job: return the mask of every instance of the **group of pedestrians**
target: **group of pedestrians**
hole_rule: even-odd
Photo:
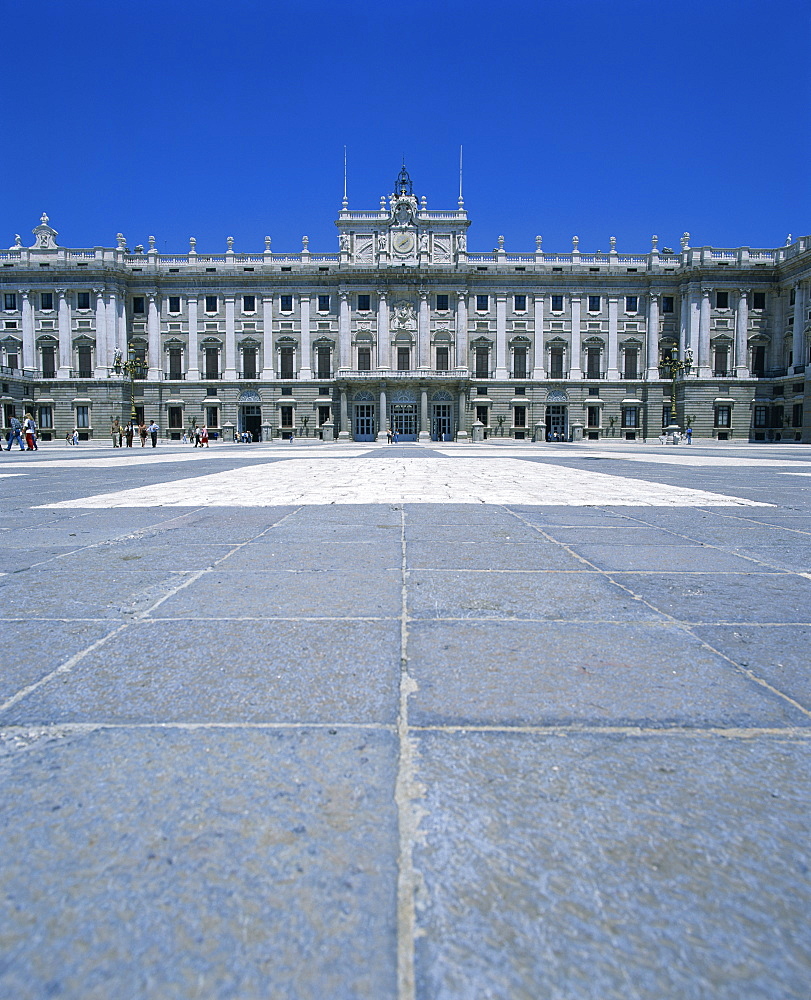
[[[122,429],[119,419],[115,417],[112,422],[110,432],[114,448],[126,447],[131,448],[136,435],[140,438],[141,447],[145,447],[147,439],[151,439],[152,447],[157,447],[159,426],[153,419],[148,425],[144,423],[137,424],[129,419]]]
[[[10,420],[10,428],[7,437],[7,444],[6,451],[11,451],[13,443],[17,443],[21,451],[34,451],[38,450],[36,425],[31,414],[26,412],[22,424],[16,416],[12,416]]]

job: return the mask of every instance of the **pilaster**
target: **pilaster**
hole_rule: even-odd
[[[96,297],[95,316],[95,355],[94,378],[106,378],[108,374],[107,366],[108,356],[107,327],[107,317],[103,288],[93,288],[93,292]]]
[[[188,367],[185,378],[189,381],[200,381],[199,354],[199,301],[196,294],[188,297],[187,303],[189,348]]]
[[[58,329],[59,351],[59,367],[57,373],[57,379],[68,379],[70,375],[72,356],[71,329],[71,308],[67,296],[67,288],[60,287],[55,289],[58,296]]]
[[[606,376],[608,380],[616,380],[620,377],[618,365],[618,296],[609,296],[608,301],[608,321],[609,325],[608,334],[608,346],[607,369]]]
[[[223,376],[224,380],[237,380],[236,355],[235,310],[235,297],[232,293],[224,296],[225,308],[225,354]]]
[[[313,379],[310,323],[311,301],[309,293],[300,294],[300,338],[301,348],[299,378],[308,380]]]
[[[646,380],[659,380],[659,336],[660,332],[659,311],[659,293],[650,292],[648,298],[648,308],[646,338]]]
[[[506,303],[507,299],[506,292],[499,292],[495,294],[496,304],[496,354],[495,375],[496,379],[505,379],[509,377],[509,372],[507,367],[506,326]]]
[[[580,380],[583,374],[581,366],[582,356],[581,316],[582,304],[582,291],[577,291],[570,294],[571,332],[571,348],[569,374],[570,379]]]
[[[735,340],[735,376],[741,378],[748,378],[750,374],[748,364],[748,297],[750,289],[741,287],[738,291],[738,301],[736,313]]]

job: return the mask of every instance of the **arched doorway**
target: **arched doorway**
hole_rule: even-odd
[[[262,416],[261,411],[261,398],[258,392],[254,390],[246,390],[239,395],[238,402],[238,423],[237,432],[240,436],[244,433],[250,433],[252,441],[256,442],[261,441]]]
[[[435,393],[432,398],[431,427],[431,440],[442,442],[453,440],[453,398],[451,393],[443,390]]]
[[[418,409],[416,393],[406,390],[399,390],[392,394],[391,405],[391,425],[392,431],[397,433],[399,441],[416,441],[418,430]]]
[[[363,391],[355,394],[353,402],[353,436],[355,441],[373,441],[376,437],[376,414],[375,397],[371,392]]]

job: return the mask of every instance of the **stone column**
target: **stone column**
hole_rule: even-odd
[[[456,325],[456,363],[455,367],[469,370],[470,366],[468,338],[468,316],[466,290],[457,290]]]
[[[505,379],[509,377],[509,371],[507,363],[506,322],[506,293],[499,292],[495,294],[496,302],[496,349],[495,378],[500,379]]]
[[[311,301],[309,293],[300,294],[300,322],[301,334],[300,338],[301,346],[299,378],[309,380],[313,378],[312,362],[310,321]]]
[[[807,361],[804,332],[804,289],[802,284],[798,282],[795,286],[794,318],[792,344],[793,374],[804,374]]]
[[[191,381],[199,381],[201,376],[199,364],[199,303],[197,295],[192,295],[187,299],[189,355],[187,365],[186,380]]]
[[[419,441],[430,440],[430,431],[428,415],[428,393],[426,388],[422,388],[420,394],[420,428],[418,437]]]
[[[691,288],[689,293],[688,344],[694,358],[694,366],[692,374],[696,376],[698,372],[697,367],[698,363],[699,343],[700,321],[700,302],[698,290],[695,288]]]
[[[20,290],[22,311],[22,356],[20,360],[20,368],[37,368],[36,359],[34,329],[34,320],[30,289]]]
[[[571,344],[569,378],[580,380],[583,374],[581,368],[582,354],[581,331],[581,316],[582,300],[580,292],[571,295],[570,299],[571,311]]]
[[[128,338],[126,317],[125,292],[122,290],[117,299],[117,324],[118,328],[117,345],[122,352],[123,360],[127,360],[128,356]]]
[[[608,380],[618,380],[620,376],[618,365],[618,296],[609,296],[608,301],[608,345],[607,368],[606,376]]]
[[[377,368],[384,368],[390,367],[390,362],[388,346],[389,338],[389,310],[386,290],[382,289],[378,291],[377,345]]]
[[[541,293],[534,296],[534,327],[533,358],[532,379],[543,379],[547,377],[544,365],[544,297]]]
[[[735,356],[734,360],[736,377],[743,378],[749,378],[748,353],[748,297],[749,289],[738,289],[739,296],[736,314],[735,339]]]
[[[430,368],[430,331],[429,314],[428,293],[426,289],[420,288],[419,293],[420,299],[419,303],[418,326],[418,348],[417,367]]]
[[[148,363],[147,380],[152,381],[160,381],[162,376],[160,353],[160,337],[159,298],[157,293],[151,292],[148,296]]]
[[[96,335],[94,378],[106,378],[108,374],[106,366],[108,361],[107,334],[107,321],[106,306],[104,300],[104,289],[95,287],[93,291],[96,297],[95,317]]]
[[[72,364],[71,321],[71,309],[68,301],[66,288],[57,288],[58,302],[58,329],[59,351],[59,367],[57,373],[57,378],[67,380],[70,376],[70,371]]]
[[[347,393],[346,389],[340,389],[340,430],[338,436],[338,440],[349,440],[351,437],[348,427],[348,408]]]
[[[458,397],[458,417],[456,438],[459,442],[468,440],[468,432],[466,426],[466,392],[460,391]]]
[[[385,384],[382,384],[380,390],[377,441],[387,441],[387,397]]]
[[[225,305],[225,358],[222,376],[224,380],[237,380],[236,355],[235,310],[235,297],[232,293],[224,297]]]
[[[679,357],[683,359],[689,347],[689,322],[690,312],[689,295],[686,291],[681,294],[680,303],[679,340]]]
[[[273,350],[273,297],[265,294],[262,299],[263,305],[263,365],[260,377],[264,380],[274,380],[276,374],[274,348]]]
[[[109,290],[106,311],[107,321],[106,323],[107,335],[108,360],[111,366],[116,350],[121,348],[119,340],[119,330],[117,321],[118,317],[118,298],[115,290]]]
[[[660,331],[659,308],[659,293],[649,293],[646,338],[646,380],[659,380],[659,335]]]
[[[348,291],[342,288],[339,292],[339,349],[338,368],[350,369],[352,365],[351,352],[351,339]],[[342,423],[342,434],[345,429]]]
[[[710,378],[712,374],[710,363],[710,318],[711,312],[710,299],[711,289],[707,287],[702,287],[701,292],[698,345],[698,376],[704,378]]]

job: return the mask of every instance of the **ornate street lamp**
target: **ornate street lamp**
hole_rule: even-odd
[[[671,380],[671,423],[664,429],[670,438],[671,443],[675,443],[675,435],[681,431],[677,421],[676,390],[677,378],[688,374],[693,364],[693,354],[688,348],[682,361],[674,356],[660,364],[663,371],[668,373]]]
[[[121,374],[130,379],[131,415],[130,419],[133,424],[135,423],[136,415],[134,381],[136,377],[141,377],[148,370],[148,365],[131,350],[129,360],[122,362],[122,357],[121,353],[118,349],[114,354],[113,369],[116,374]]]

